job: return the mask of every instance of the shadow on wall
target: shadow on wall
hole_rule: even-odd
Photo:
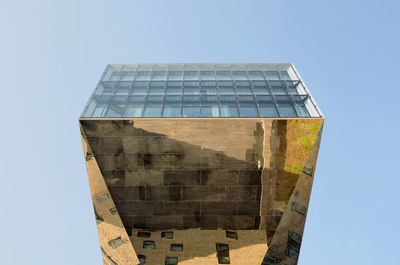
[[[174,139],[166,135],[134,127],[134,121],[126,120],[111,121],[97,120],[82,120],[81,125],[93,153],[98,164],[128,235],[132,235],[132,228],[145,230],[192,229],[215,230],[219,229],[232,230],[265,230],[268,243],[272,238],[299,176],[284,170],[287,146],[286,133],[286,120],[273,121],[271,131],[265,132],[262,123],[254,122],[253,146],[246,146],[246,161],[227,156],[225,152],[213,150]],[[237,139],[227,139],[227,143],[234,146]],[[264,161],[264,153],[271,153],[269,161]],[[213,253],[203,253],[200,255],[209,255]],[[267,146],[263,141],[270,141]],[[283,205],[280,210],[276,205]],[[96,218],[101,219],[97,212]],[[270,150],[264,150],[268,145]],[[250,241],[243,244],[252,244]],[[205,137],[204,141],[210,140]]]

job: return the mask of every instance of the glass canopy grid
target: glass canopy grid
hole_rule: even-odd
[[[154,65],[146,64],[144,65],[109,65],[105,71],[90,99],[81,117],[175,117],[202,117],[206,118],[231,117],[321,117],[307,90],[294,72],[290,72],[291,65],[287,64],[176,64]]]

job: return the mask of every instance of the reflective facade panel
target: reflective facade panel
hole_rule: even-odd
[[[217,264],[296,265],[299,256],[323,124],[323,119],[309,94],[295,93],[300,83],[294,86],[296,72],[291,64],[180,64],[140,65],[109,65],[84,111],[101,114],[80,118],[81,135],[104,264]],[[100,105],[90,105],[97,94],[104,95],[108,82],[114,82],[112,96]],[[129,92],[126,84],[117,84],[122,72],[130,72],[123,79],[131,78]],[[120,96],[127,97],[126,107],[115,98]]]

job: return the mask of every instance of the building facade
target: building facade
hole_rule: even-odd
[[[271,264],[292,265],[297,264],[311,190],[324,118],[292,64],[140,64],[136,65],[108,65],[80,118],[82,139],[104,264],[241,264]]]

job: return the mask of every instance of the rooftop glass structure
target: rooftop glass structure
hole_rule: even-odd
[[[289,64],[122,64],[112,64],[108,65],[82,114],[83,118],[153,118],[160,117],[173,118],[177,117],[198,118],[234,118],[239,117],[250,118],[263,117],[267,118],[282,117],[286,118],[305,117],[322,117],[321,113],[293,65]]]

